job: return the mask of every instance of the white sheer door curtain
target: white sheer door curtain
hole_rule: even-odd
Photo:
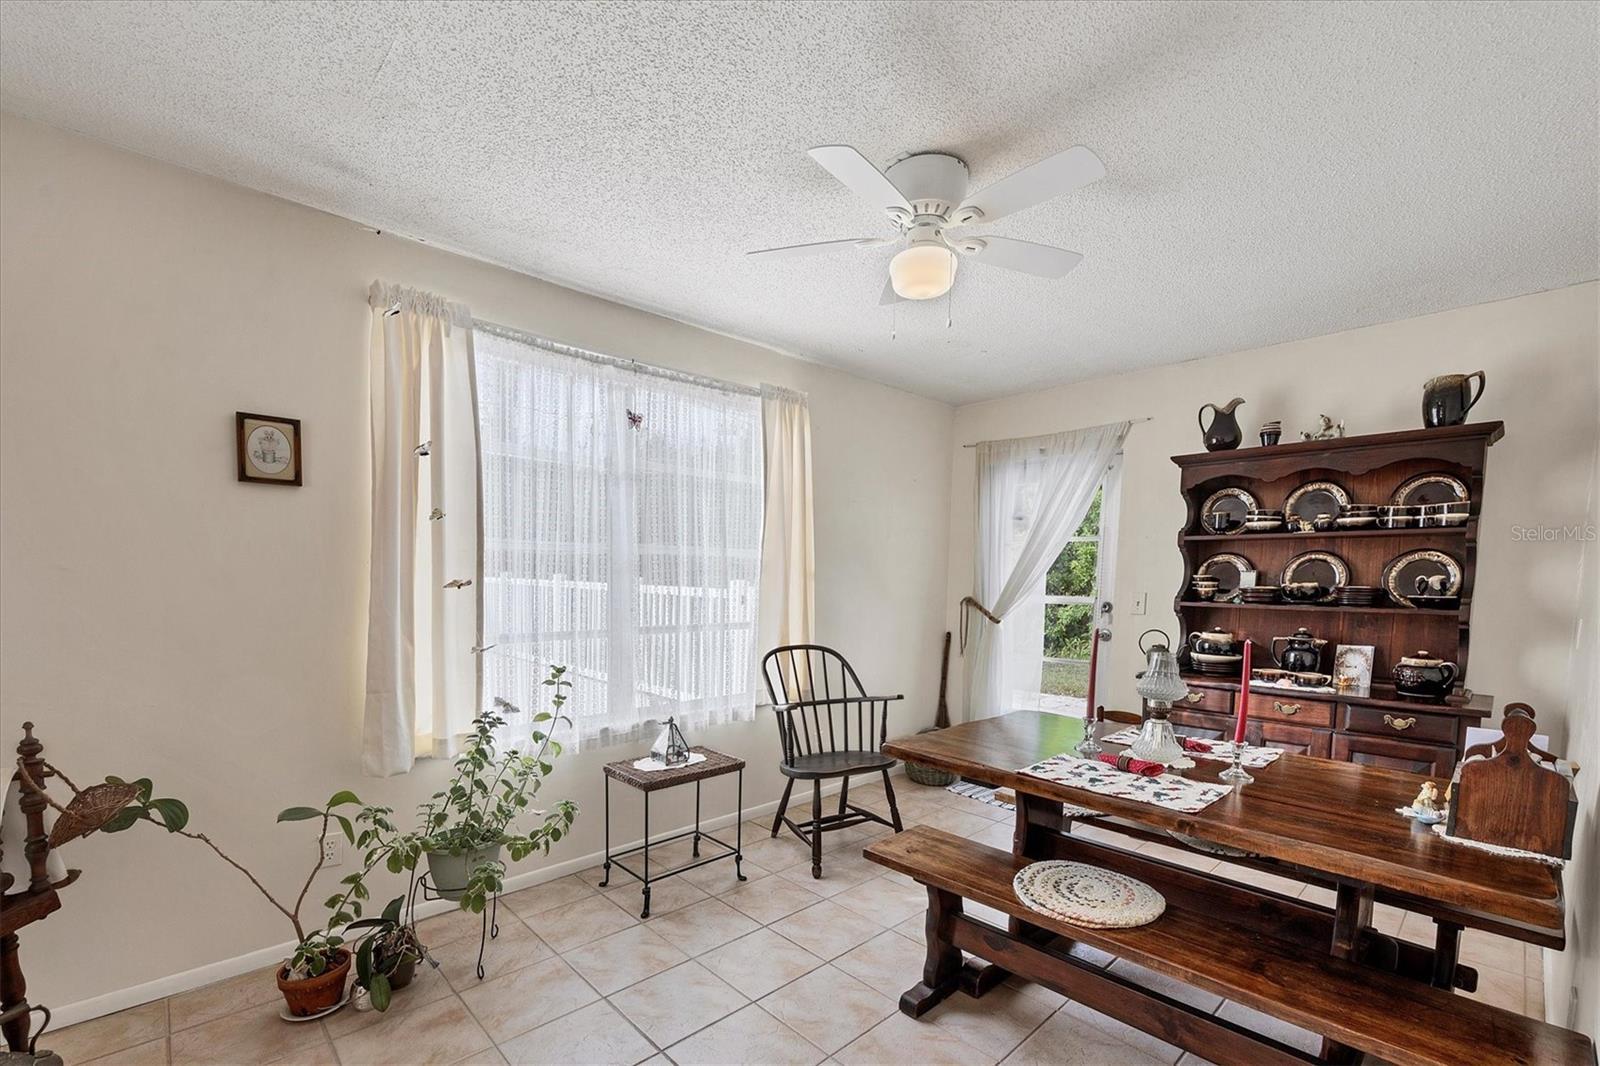
[[[984,610],[973,613],[967,684],[968,718],[990,717],[1011,710],[1017,681],[1031,669],[1036,684],[1042,660],[1042,628],[1020,624],[1037,614],[1024,608],[1042,592],[1045,575],[1069,538],[1080,525],[1108,468],[1121,448],[1131,423],[1123,422],[1069,432],[978,444],[976,452],[976,547],[973,597]]]

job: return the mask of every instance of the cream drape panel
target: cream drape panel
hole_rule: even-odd
[[[481,627],[481,526],[472,320],[466,308],[429,294],[374,282],[368,295],[371,307],[370,370],[372,469],[372,522],[363,765],[369,775],[384,776],[407,772],[417,757],[450,755],[479,707],[479,650]]]
[[[809,406],[805,395],[775,386],[762,385],[762,396],[765,460],[765,505],[761,576],[762,636],[768,647],[813,642],[815,635],[815,562]]]
[[[977,448],[977,516],[974,597],[1002,621],[999,626],[973,611],[973,641],[967,688],[969,719],[988,717],[1013,709],[1013,665],[1025,657],[1042,658],[1042,628],[1004,624],[1042,585],[1047,571],[1086,514],[1101,481],[1124,440],[1132,423],[1120,423],[1039,437],[980,443]]]

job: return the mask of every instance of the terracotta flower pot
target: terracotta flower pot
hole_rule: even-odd
[[[335,963],[320,975],[298,980],[291,980],[286,977],[288,965],[281,967],[277,974],[277,986],[285,998],[289,1013],[298,1017],[305,1017],[330,1009],[341,1001],[352,961],[351,952],[341,948],[334,956]]]

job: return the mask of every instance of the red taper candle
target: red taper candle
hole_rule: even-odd
[[[1236,730],[1234,740],[1235,745],[1244,744],[1245,738],[1249,698],[1249,688],[1251,675],[1252,641],[1245,639],[1242,661],[1242,674],[1240,687]]]
[[[1095,697],[1099,632],[1098,627],[1091,630],[1091,654],[1089,664],[1087,692],[1087,704],[1085,718],[1086,732],[1091,729],[1096,717]]]

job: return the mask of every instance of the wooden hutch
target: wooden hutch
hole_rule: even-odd
[[[1194,631],[1222,629],[1256,642],[1258,666],[1271,666],[1270,641],[1304,626],[1326,641],[1323,669],[1329,673],[1337,644],[1374,646],[1373,683],[1367,695],[1252,688],[1248,732],[1250,742],[1316,756],[1449,777],[1463,749],[1467,727],[1489,717],[1494,698],[1465,688],[1478,529],[1488,447],[1504,435],[1499,421],[1176,456],[1187,514],[1177,542],[1184,561],[1183,581],[1173,606],[1180,621],[1180,649]],[[1378,605],[1204,602],[1189,592],[1197,568],[1212,555],[1231,552],[1249,559],[1265,584],[1274,584],[1289,559],[1310,549],[1335,553],[1349,565],[1351,585],[1382,586],[1385,567],[1392,559],[1416,547],[1447,552],[1460,563],[1463,579],[1458,609],[1400,607],[1383,598]],[[1346,489],[1353,503],[1385,504],[1403,481],[1427,473],[1449,473],[1464,482],[1472,495],[1470,520],[1456,527],[1215,534],[1202,525],[1202,504],[1213,493],[1228,486],[1246,489],[1262,508],[1281,508],[1292,491],[1311,480],[1331,480]],[[1232,734],[1238,680],[1185,672],[1191,691],[1171,716],[1178,732],[1210,739]],[[1422,648],[1460,665],[1455,691],[1440,705],[1398,698],[1390,681],[1393,662]]]

